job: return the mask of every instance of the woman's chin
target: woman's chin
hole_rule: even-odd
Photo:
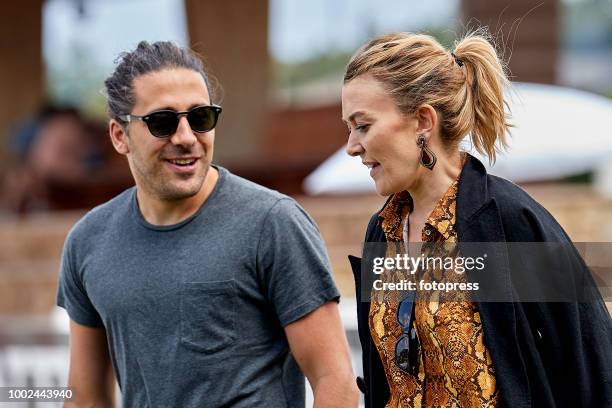
[[[384,196],[388,196],[392,194],[393,194],[393,192],[389,187],[389,186],[384,183],[380,182],[376,182],[375,184],[375,188],[378,195]]]
[[[375,180],[375,188],[378,195],[385,196],[389,196],[396,193],[403,191],[407,189],[405,184],[395,183],[390,183],[386,180],[382,179]]]

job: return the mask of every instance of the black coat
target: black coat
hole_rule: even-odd
[[[485,341],[492,358],[497,383],[503,405],[509,407],[612,407],[612,321],[601,297],[597,294],[594,302],[480,302],[475,305],[481,316]],[[566,242],[573,248],[570,239],[551,214],[513,183],[487,173],[481,162],[470,155],[460,175],[458,190],[456,228],[459,242]],[[357,378],[359,387],[365,395],[366,408],[384,407],[389,397],[389,389],[381,360],[371,337],[368,325],[369,299],[361,299],[361,259],[350,256],[356,284],[359,337],[362,345],[364,378]],[[366,235],[366,242],[385,242],[385,236],[379,224],[379,212],[370,219]],[[499,264],[485,271],[494,276],[496,282],[510,283],[508,265]],[[569,263],[591,280],[590,273],[577,253]],[[508,288],[510,297],[512,289],[509,283]]]

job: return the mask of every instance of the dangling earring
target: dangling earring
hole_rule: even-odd
[[[420,156],[420,164],[426,168],[432,170],[437,161],[436,155],[427,146],[427,140],[423,134],[417,135],[417,146],[421,149]]]

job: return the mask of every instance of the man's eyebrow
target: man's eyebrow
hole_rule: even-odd
[[[175,111],[175,112],[177,111],[173,108],[169,106],[165,106],[163,107],[157,107],[149,109],[145,114],[146,115],[160,111],[168,111],[166,110]]]
[[[167,110],[171,111],[178,112],[174,107],[169,106],[165,106],[165,107],[156,108],[150,111],[149,113],[151,113],[163,110]],[[209,102],[205,102],[203,103],[197,103],[190,105],[188,109],[186,110],[190,110],[196,107],[203,106],[208,106],[212,104]]]
[[[210,102],[205,102],[203,103],[198,103],[190,105],[189,109],[187,110],[190,110],[197,107],[204,106],[209,106],[213,104]]]

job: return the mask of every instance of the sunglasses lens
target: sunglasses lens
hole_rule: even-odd
[[[396,365],[402,370],[412,375],[418,375],[420,346],[418,338],[414,327],[411,331],[410,335],[404,334],[396,341],[395,354]]]
[[[176,131],[178,123],[178,116],[173,112],[156,112],[149,115],[145,120],[146,123],[151,134],[157,137],[166,137],[172,134]]]
[[[195,108],[188,113],[187,117],[190,125],[193,130],[197,132],[207,132],[213,129],[216,125],[219,111],[214,107],[207,106],[205,107],[201,107]]]
[[[405,300],[399,303],[397,314],[397,320],[401,327],[406,331],[410,324],[414,302],[410,300]]]
[[[409,341],[408,336],[402,335],[398,340],[396,344],[395,353],[396,359],[396,363],[399,368],[405,371],[408,371],[410,364],[410,354]]]
[[[410,348],[409,359],[409,370],[414,376],[416,372],[418,372],[419,359],[420,349],[420,345],[416,331],[414,327],[411,330],[409,343],[410,343],[409,350]]]

